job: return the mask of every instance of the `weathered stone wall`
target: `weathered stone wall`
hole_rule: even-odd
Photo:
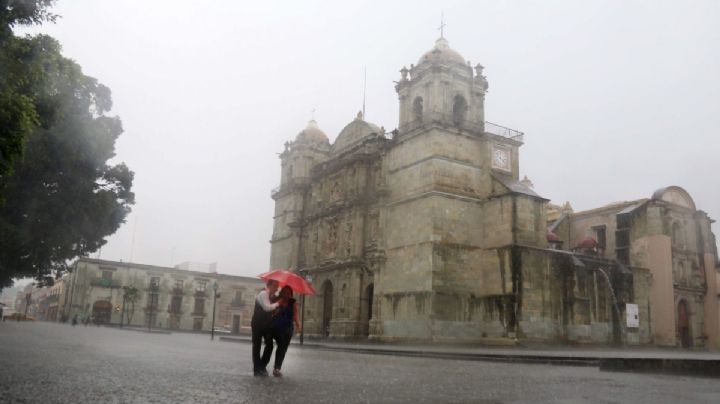
[[[522,195],[515,195],[516,222],[514,227],[516,244],[543,248],[547,248],[547,224],[545,209],[545,201],[540,199]]]
[[[520,305],[518,323],[518,336],[523,338],[545,340],[553,340],[563,337],[563,277],[557,261],[550,253],[536,250],[524,249],[516,249],[519,253],[514,258],[520,260],[522,293],[520,297]]]
[[[512,229],[513,213],[513,195],[507,195],[500,197],[491,199],[482,204],[482,212],[481,217],[482,223],[479,229],[483,242],[482,246],[486,248],[495,248],[509,245],[513,243],[513,233]]]
[[[604,258],[615,259],[616,255],[615,249],[616,243],[615,239],[617,230],[616,215],[622,208],[615,208],[610,210],[606,209],[598,209],[571,215],[570,227],[566,236],[563,240],[566,248],[571,249],[577,246],[581,240],[587,237],[597,238],[593,227],[602,226],[606,227],[606,250],[600,252]]]

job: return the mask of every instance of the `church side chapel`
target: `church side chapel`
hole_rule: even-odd
[[[505,343],[527,340],[570,343],[718,346],[718,325],[715,241],[707,215],[696,209],[688,193],[673,186],[646,200],[617,204],[585,212],[573,212],[569,204],[557,207],[535,192],[529,179],[519,180],[519,150],[524,140],[524,133],[485,121],[484,104],[488,83],[481,64],[472,66],[443,37],[410,68],[403,67],[395,87],[399,97],[399,124],[392,132],[365,120],[361,112],[344,127],[333,143],[313,119],[281,152],[281,184],[271,193],[275,203],[273,236],[271,242],[271,268],[291,268],[311,280],[319,294],[307,298],[303,309],[305,335],[313,337]]]

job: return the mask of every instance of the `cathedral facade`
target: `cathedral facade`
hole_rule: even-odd
[[[569,211],[561,215],[525,181],[519,180],[519,151],[525,137],[522,132],[485,122],[484,105],[488,84],[481,65],[472,66],[442,38],[412,66],[403,69],[395,88],[399,96],[399,125],[391,133],[365,120],[361,113],[343,129],[332,144],[314,120],[287,145],[281,156],[281,185],[272,191],[275,206],[270,268],[293,268],[312,282],[319,294],[307,298],[303,310],[305,335],[336,338],[368,338],[386,340],[472,341],[510,341],[525,340],[641,344],[654,342],[650,302],[653,274],[648,261],[618,259],[617,254],[601,254],[596,241],[570,239],[571,233],[549,232],[549,226],[569,227]],[[716,258],[706,258],[714,274]],[[717,318],[717,292],[715,288],[715,314]]]

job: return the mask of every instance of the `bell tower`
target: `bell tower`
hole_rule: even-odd
[[[298,134],[293,142],[286,142],[284,151],[280,154],[281,164],[281,174],[280,185],[270,193],[275,202],[274,223],[271,244],[271,251],[270,268],[302,268],[305,258],[302,253],[303,232],[302,223],[305,212],[306,195],[310,185],[310,172],[313,166],[327,159],[330,149],[330,145],[326,135],[318,126],[316,120],[311,120],[305,129]]]
[[[421,56],[417,64],[400,69],[401,77],[395,88],[399,96],[400,113],[399,128],[400,132],[408,132],[426,123],[435,122],[479,133],[484,132],[484,100],[488,85],[486,78],[482,73],[483,65],[477,64],[474,68],[457,52],[450,48],[447,40],[441,36],[435,43],[433,48]]]

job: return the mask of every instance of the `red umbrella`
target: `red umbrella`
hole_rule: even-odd
[[[290,286],[293,290],[294,293],[300,294],[315,295],[316,292],[312,286],[302,277],[296,273],[281,269],[277,269],[258,275],[259,278],[266,281],[273,280],[279,281],[280,287],[286,286]]]

